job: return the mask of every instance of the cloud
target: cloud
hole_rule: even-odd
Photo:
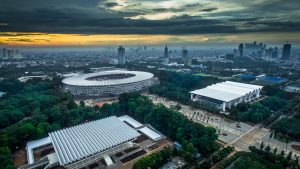
[[[120,6],[118,3],[114,2],[106,2],[108,3],[104,3],[105,7],[111,8],[116,6]]]
[[[299,6],[298,0],[288,0],[290,1],[278,0],[271,1],[263,0],[246,1],[234,0],[229,0],[225,2],[222,0],[206,1],[192,0],[187,1],[177,0],[93,0],[88,1],[76,0],[28,0],[24,1],[16,0],[0,0],[2,7],[0,7],[0,23],[5,23],[5,27],[0,25],[0,32],[33,32],[52,33],[81,34],[162,34],[178,35],[182,34],[191,35],[189,34],[228,33],[274,32],[300,31],[298,18],[300,17]]]
[[[206,8],[199,11],[205,12],[209,12],[217,10],[219,8],[213,7],[211,8]]]

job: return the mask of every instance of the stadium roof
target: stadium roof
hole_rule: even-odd
[[[98,153],[116,146],[123,143],[127,142],[141,135],[135,130],[114,116],[110,117],[91,122],[68,128],[50,133],[49,132],[49,136],[51,140],[56,153],[58,157],[60,165],[65,165],[82,159]]]
[[[131,83],[147,80],[152,78],[155,76],[151,73],[138,71],[115,70],[111,70],[113,71],[103,71],[95,73],[84,74],[67,78],[62,81],[64,84],[78,86],[100,86],[115,85]],[[114,79],[96,80],[88,80],[86,79],[99,76],[110,75],[115,75],[118,74],[132,74],[135,76],[122,79]]]
[[[254,91],[255,90],[262,89],[263,86],[254,85],[241,83],[229,81],[225,81],[227,82],[218,83],[199,90],[191,91],[190,93],[207,97],[226,102],[231,101],[238,98],[243,96]]]
[[[143,124],[142,124],[131,117],[127,115],[123,115],[125,116],[118,117],[118,119],[129,124],[130,125],[135,128],[138,128],[143,126]]]

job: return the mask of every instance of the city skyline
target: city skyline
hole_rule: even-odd
[[[47,0],[41,1],[33,0],[29,0],[25,2],[14,0],[0,0],[1,4],[0,11],[0,45],[19,46],[81,46],[104,45],[137,45],[142,43],[147,45],[182,44],[232,43],[237,43],[256,40],[258,41],[274,43],[284,43],[288,41],[291,43],[299,43],[300,39],[299,4],[298,0],[276,0],[271,2],[266,0],[258,0],[246,2],[242,2],[234,0],[223,1],[219,0],[209,0],[201,1],[197,0],[183,1],[178,0],[158,1],[142,0],[144,1],[130,0],[92,0],[88,2],[63,0]]]

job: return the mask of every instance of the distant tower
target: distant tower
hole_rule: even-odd
[[[169,55],[168,47],[166,46],[164,51],[164,55],[163,62],[164,64],[168,64],[170,60]]]
[[[188,54],[188,50],[186,48],[186,46],[185,46],[182,51],[182,59],[185,66],[191,66],[192,62],[192,60],[189,56]]]
[[[4,58],[8,57],[8,50],[5,48],[3,48],[2,51],[2,57]]]
[[[233,52],[234,54],[234,58],[238,57],[238,50],[236,49],[235,48]]]
[[[126,63],[125,52],[125,48],[123,46],[119,46],[118,51],[118,64],[122,65]]]
[[[238,49],[239,53],[239,57],[243,57],[243,52],[244,44],[239,44],[239,48]]]
[[[291,44],[285,43],[287,44],[284,44],[282,52],[282,60],[289,60],[291,51]]]

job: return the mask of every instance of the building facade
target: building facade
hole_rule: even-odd
[[[289,60],[290,58],[291,48],[291,44],[284,44],[282,52],[282,60]]]
[[[169,64],[170,60],[169,51],[168,52],[168,47],[166,46],[164,50],[164,54],[163,61],[164,64]]]
[[[126,63],[125,48],[123,46],[119,46],[118,51],[118,64],[123,65]]]

